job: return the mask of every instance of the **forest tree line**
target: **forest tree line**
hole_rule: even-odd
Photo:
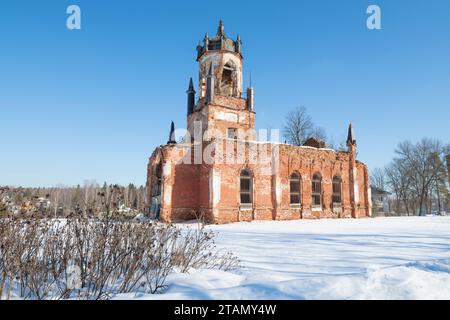
[[[38,214],[44,216],[60,217],[77,216],[94,216],[98,214],[111,213],[119,213],[125,215],[134,216],[144,211],[145,193],[145,187],[132,184],[127,186],[113,185],[109,185],[105,182],[102,186],[94,181],[85,181],[84,185],[78,185],[75,187],[59,186],[48,188],[0,187],[0,216],[4,216],[9,214],[22,215]]]

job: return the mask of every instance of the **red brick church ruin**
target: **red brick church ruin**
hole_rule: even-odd
[[[166,222],[192,219],[200,215],[213,223],[222,223],[258,220],[277,220],[323,218],[357,218],[371,216],[371,198],[367,166],[356,159],[356,142],[351,124],[348,131],[347,145],[348,150],[343,152],[325,148],[323,143],[312,138],[307,141],[303,147],[258,140],[254,128],[255,115],[254,104],[254,91],[253,87],[247,88],[245,99],[242,90],[242,59],[240,38],[233,40],[226,36],[221,22],[216,35],[211,38],[206,34],[202,45],[197,46],[197,60],[199,64],[198,97],[191,78],[187,94],[187,129],[183,140],[176,143],[173,122],[168,143],[155,149],[149,160],[147,176],[147,209],[150,215]]]

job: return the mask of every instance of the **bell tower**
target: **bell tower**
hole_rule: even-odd
[[[211,71],[215,78],[215,83],[214,90],[216,94],[230,97],[241,98],[242,94],[242,65],[241,44],[240,35],[235,41],[227,37],[222,21],[220,21],[216,35],[210,39],[206,32],[202,45],[197,46],[197,59],[199,66],[199,88],[200,98],[205,97],[206,95],[208,73]]]
[[[212,38],[206,33],[202,42],[197,45],[197,60],[199,69],[198,78],[198,101],[188,114],[188,129],[192,137],[194,132],[193,124],[200,121],[202,125],[202,131],[209,129],[220,131],[225,138],[230,138],[233,133],[237,134],[254,128],[254,93],[253,88],[247,88],[247,97],[244,97],[242,74],[243,64],[243,58],[241,50],[242,44],[239,34],[235,41],[226,35],[224,26],[221,20],[216,33]]]

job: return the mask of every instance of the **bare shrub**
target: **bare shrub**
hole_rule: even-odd
[[[231,252],[223,252],[216,250],[216,246],[214,242],[214,233],[211,231],[205,231],[205,225],[199,223],[196,229],[193,228],[186,230],[183,236],[185,240],[177,242],[173,252],[172,259],[173,265],[179,267],[181,272],[185,273],[192,269],[205,268],[220,269],[226,271],[234,269],[239,266],[239,261]]]
[[[107,299],[118,293],[124,293],[142,291],[152,293],[159,293],[164,289],[167,276],[176,269],[182,272],[187,272],[194,268],[214,268],[228,270],[237,267],[239,262],[234,255],[216,250],[211,232],[205,232],[203,224],[197,228],[181,229],[175,226],[153,222],[140,223],[109,219],[92,219],[82,218],[63,220],[29,218],[25,219],[9,218],[0,220],[0,298],[10,299],[12,295],[25,299]],[[71,281],[74,266],[78,272],[79,286],[74,287]]]

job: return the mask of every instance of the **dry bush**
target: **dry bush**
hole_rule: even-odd
[[[199,268],[214,268],[226,270],[238,267],[238,260],[234,255],[217,251],[213,239],[213,233],[204,231],[204,226],[200,226],[196,229],[189,228],[182,230],[172,225],[150,222],[140,223],[108,219],[98,220],[83,218],[62,220],[46,219],[10,219],[0,219],[0,298],[8,299],[13,295],[25,299],[107,299],[115,294],[142,291],[152,293],[161,292],[165,287],[166,277],[176,269],[183,272]],[[78,274],[79,287],[72,287],[74,266]]]
[[[222,252],[217,250],[214,241],[215,234],[211,231],[206,232],[203,224],[198,224],[198,228],[193,230],[193,228],[186,230],[183,234],[183,241],[178,241],[173,250],[172,261],[173,265],[179,267],[181,272],[185,273],[192,269],[206,268],[217,269],[227,271],[238,268],[239,264],[239,260],[230,252]],[[181,230],[178,230],[180,237],[181,235]]]

